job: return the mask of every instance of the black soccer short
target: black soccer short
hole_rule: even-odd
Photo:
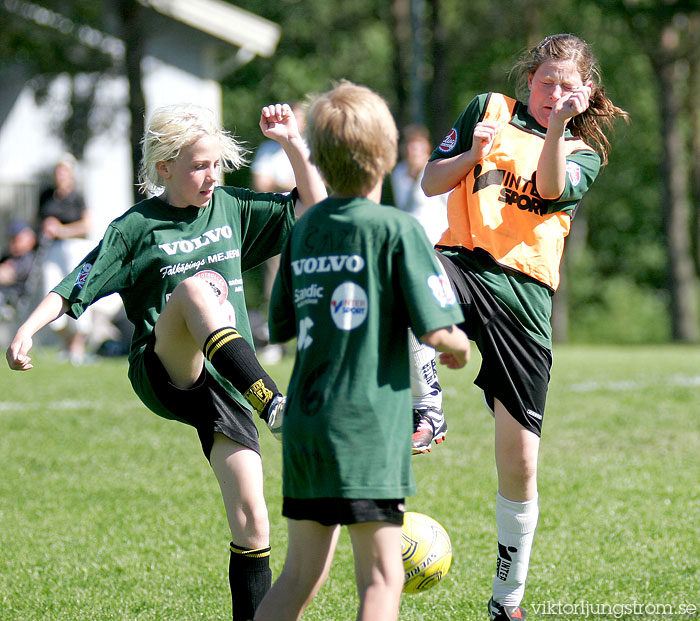
[[[172,384],[166,370],[154,350],[155,340],[155,332],[150,337],[144,353],[144,360],[151,386],[156,397],[167,410],[177,419],[194,427],[197,431],[204,454],[209,460],[215,433],[220,433],[232,440],[260,454],[259,434],[251,412],[234,399],[216,379],[204,368],[196,383],[189,389],[180,389]]]
[[[474,383],[483,390],[486,402],[493,412],[494,399],[498,399],[508,411],[523,427],[540,437],[552,362],[552,353],[527,334],[517,321],[508,314],[474,273],[463,270],[448,257],[438,252],[438,257],[446,272],[465,317],[465,322],[459,325],[476,344],[482,356],[482,365]]]
[[[329,498],[297,499],[284,496],[283,501],[282,515],[286,518],[298,520],[309,520],[317,522],[325,526],[342,525],[348,525],[371,522],[383,522],[395,525],[403,525],[404,499],[363,499]]]

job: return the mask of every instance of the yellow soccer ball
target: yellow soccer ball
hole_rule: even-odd
[[[451,541],[447,532],[436,520],[424,514],[413,512],[405,512],[402,530],[402,556],[405,575],[405,581],[403,591],[407,593],[416,593],[424,591],[433,587],[448,573],[452,558],[452,550]]]

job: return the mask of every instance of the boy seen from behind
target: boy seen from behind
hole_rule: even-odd
[[[412,423],[408,344],[408,328],[442,353],[439,360],[450,368],[462,368],[469,358],[469,340],[455,325],[463,318],[422,227],[411,215],[379,203],[383,180],[396,164],[398,129],[384,100],[368,88],[344,82],[316,98],[309,111],[308,136],[312,157],[332,191],[330,198],[312,207],[295,225],[283,249],[280,270],[272,292],[270,312],[270,338],[278,343],[297,338],[297,351],[283,423],[283,515],[288,518],[289,545],[284,570],[256,611],[256,620],[298,619],[328,576],[341,525],[347,525],[352,542],[360,606],[356,619],[397,619],[404,578],[401,556],[401,531],[405,497],[416,491],[410,464]]]

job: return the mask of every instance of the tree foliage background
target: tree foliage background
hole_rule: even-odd
[[[560,339],[640,342],[670,339],[696,340],[697,334],[675,334],[670,309],[669,241],[665,230],[665,202],[662,170],[663,130],[659,88],[655,75],[653,51],[641,45],[639,31],[653,38],[655,26],[697,18],[699,8],[691,3],[564,0],[475,0],[468,5],[454,0],[361,0],[355,3],[332,3],[297,0],[260,5],[252,0],[237,3],[283,24],[283,36],[275,59],[258,59],[225,81],[227,122],[256,145],[255,123],[260,100],[291,100],[328,87],[333,79],[345,78],[369,85],[387,98],[400,125],[413,121],[425,121],[437,143],[469,101],[480,92],[492,90],[514,93],[508,70],[524,48],[555,32],[574,32],[590,43],[601,65],[604,84],[613,101],[630,113],[631,124],[618,123],[610,161],[582,203],[565,255],[566,287],[557,294],[556,333]],[[422,77],[424,97],[416,113],[410,82]],[[689,130],[697,108],[684,111],[685,132]],[[418,7],[423,19],[411,24],[410,12]],[[423,55],[416,61],[409,58],[416,46]],[[689,287],[691,296],[696,297],[693,273]],[[418,36],[405,33],[412,25]]]
[[[330,87],[333,81],[344,78],[370,86],[386,97],[400,127],[409,122],[425,122],[436,144],[470,100],[479,93],[492,90],[514,94],[508,71],[524,48],[555,32],[573,32],[590,43],[600,63],[606,91],[616,104],[629,112],[631,124],[618,123],[609,163],[583,201],[567,244],[564,287],[557,295],[555,333],[560,340],[626,342],[695,341],[698,337],[697,286],[700,165],[699,110],[693,95],[700,94],[699,63],[700,8],[695,0],[475,0],[468,3],[451,0],[281,0],[274,2],[239,0],[232,3],[282,25],[282,36],[274,58],[257,58],[223,78],[225,125],[255,149],[262,140],[257,124],[261,105],[274,101],[295,101]],[[3,18],[0,27],[0,55],[22,55],[35,74],[49,76],[59,72],[125,71],[125,67],[92,54],[82,61],[69,37],[53,35],[38,39],[31,26],[14,17],[11,24]],[[119,20],[128,6],[140,6],[136,0],[73,1],[47,0],[38,3],[108,32],[119,33]],[[245,169],[227,178],[228,183],[250,185],[249,170]],[[668,107],[675,105],[673,122],[669,124]],[[675,89],[671,98],[667,96],[671,84]]]

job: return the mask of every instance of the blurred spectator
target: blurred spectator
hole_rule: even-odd
[[[76,159],[70,154],[64,154],[54,168],[54,185],[43,192],[40,196],[38,214],[40,223],[41,237],[40,243],[46,247],[42,267],[44,291],[48,292],[68,274],[92,248],[91,242],[87,239],[91,226],[90,220],[83,195],[76,189],[75,178]],[[60,334],[64,344],[65,354],[72,363],[81,365],[85,360],[87,339],[91,329],[91,311],[87,311],[76,321],[68,319],[64,316],[51,324],[52,328]]]
[[[295,185],[295,177],[288,157],[279,143],[271,139],[262,143],[258,149],[251,165],[253,190],[260,192],[273,192],[277,193],[291,191]],[[260,346],[257,353],[259,359],[262,364],[274,363],[280,360],[284,354],[284,346],[280,344],[269,344],[269,336],[267,324],[267,311],[273,284],[279,268],[280,259],[278,255],[266,261],[263,267],[263,295],[262,308],[250,313],[252,325],[256,342]],[[292,107],[300,131],[303,135],[306,126],[305,117],[305,111],[302,102],[297,102]],[[302,215],[298,211],[297,216]]]
[[[401,155],[402,159],[394,169],[391,175],[391,184],[396,207],[413,215],[422,225],[431,243],[435,245],[448,227],[447,214],[447,194],[430,197],[426,196],[421,187],[421,182],[424,170],[431,154],[431,143],[428,131],[425,127],[418,125],[409,125],[402,131]]]
[[[4,319],[10,319],[14,318],[21,303],[31,292],[27,291],[27,282],[35,263],[37,238],[35,232],[28,222],[19,220],[11,223],[8,229],[9,241],[8,253],[0,258],[0,317]]]

